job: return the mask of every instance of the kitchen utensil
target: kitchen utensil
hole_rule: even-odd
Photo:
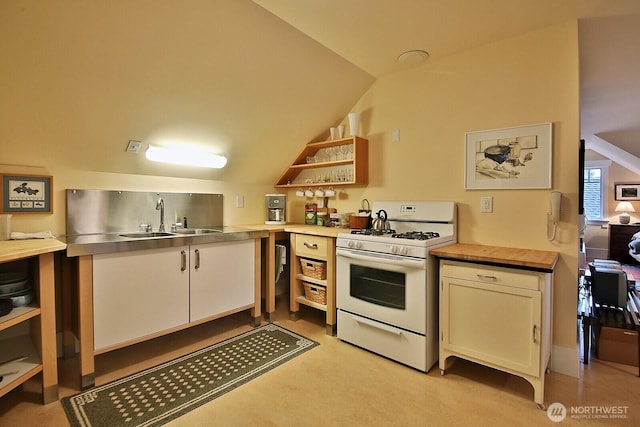
[[[12,310],[13,309],[13,305],[11,301],[7,299],[0,299],[0,317],[9,314]]]
[[[387,212],[384,210],[380,210],[376,213],[376,217],[377,218],[372,221],[372,228],[375,230],[386,230],[390,229],[390,225],[387,219]]]
[[[14,307],[18,307],[27,305],[31,303],[34,295],[33,292],[29,291],[29,292],[24,293],[21,295],[14,296],[10,298]]]
[[[25,290],[28,286],[28,280],[27,276],[21,273],[2,273],[0,276],[0,295],[5,295]]]
[[[367,228],[369,223],[370,217],[367,215],[363,216],[362,214],[358,215],[350,215],[349,220],[349,228],[354,229],[362,229]]]

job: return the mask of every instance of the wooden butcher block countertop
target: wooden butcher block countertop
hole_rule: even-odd
[[[241,226],[252,229],[266,230],[272,232],[280,232],[280,231],[292,233],[312,235],[326,237],[336,238],[339,233],[348,233],[352,230],[347,228],[329,227],[319,226],[315,225],[295,224],[287,223],[289,224],[277,225],[253,224]]]
[[[34,239],[32,240],[20,240],[0,241],[0,262],[7,262],[19,259],[40,255],[46,253],[64,250],[66,245],[56,239]]]
[[[430,253],[438,257],[443,258],[465,261],[471,261],[543,270],[552,272],[559,258],[559,253],[553,251],[549,251],[480,245],[476,244],[460,244],[460,243],[431,250]]]

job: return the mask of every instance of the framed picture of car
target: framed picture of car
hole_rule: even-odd
[[[52,176],[0,174],[2,178],[2,185],[0,189],[0,193],[2,204],[0,207],[0,213],[52,213],[53,209],[52,198],[53,193],[52,188]]]

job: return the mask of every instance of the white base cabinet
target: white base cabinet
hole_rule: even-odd
[[[95,255],[93,257],[93,316],[94,352],[100,353],[181,328],[191,323],[205,321],[254,306],[256,299],[255,256],[255,240],[250,240],[236,241]]]
[[[240,307],[253,305],[255,300],[255,282],[254,257],[255,245],[253,240],[216,243],[194,246],[190,246],[190,300],[189,321],[194,322],[206,318],[230,312]]]
[[[179,326],[189,322],[189,272],[186,265],[189,246],[94,255],[93,260],[94,349],[98,351],[123,343]]]
[[[469,360],[522,377],[531,383],[534,389],[534,400],[540,407],[544,407],[544,377],[550,357],[551,339],[552,273],[486,265],[469,262],[440,260],[440,336],[439,365],[443,376],[446,370],[449,356],[455,356]]]

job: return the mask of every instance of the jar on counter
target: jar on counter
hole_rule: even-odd
[[[320,212],[318,213],[317,214],[317,225],[322,226],[328,225],[327,224],[328,220],[328,216],[326,212]]]

